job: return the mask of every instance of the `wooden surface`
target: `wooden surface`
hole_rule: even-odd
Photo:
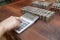
[[[34,23],[36,24],[34,24],[28,28],[28,29],[23,32],[24,33],[18,34],[15,33],[13,34],[17,36],[15,37],[21,38],[23,40],[60,40],[60,14],[58,13],[56,13],[53,19],[49,22],[47,22],[47,23],[40,20],[38,20]],[[0,21],[1,21],[10,16],[14,15],[15,16],[19,16],[23,15],[21,12],[20,6],[18,5],[7,5],[0,8]]]

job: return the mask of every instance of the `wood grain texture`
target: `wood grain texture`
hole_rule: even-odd
[[[21,34],[17,34],[15,33],[13,34],[17,36],[15,37],[21,38],[23,40],[60,40],[60,14],[56,12],[56,13],[53,19],[48,22],[47,23],[40,20],[37,20],[35,23],[22,33]],[[21,12],[20,6],[16,7],[18,6],[14,4],[14,5],[15,6],[11,5],[4,6],[0,8],[0,21],[1,21],[6,18],[13,15],[14,16],[19,16],[23,15]],[[12,34],[12,33],[11,32],[11,34]]]

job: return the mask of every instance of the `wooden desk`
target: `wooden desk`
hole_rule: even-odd
[[[23,40],[60,40],[60,14],[58,13],[56,13],[53,19],[49,22],[47,22],[47,23],[40,20],[36,21],[36,23],[31,26],[26,30],[22,33],[20,34],[18,34],[14,33],[13,35],[15,35],[15,37],[20,38]],[[18,6],[7,5],[9,6],[4,6],[0,8],[0,21],[1,21],[8,17],[12,15],[15,16],[19,16],[23,15],[21,12],[20,8],[18,7],[20,6],[16,7]],[[12,36],[12,32],[11,34]]]

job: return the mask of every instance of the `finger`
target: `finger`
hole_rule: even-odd
[[[22,20],[21,21],[20,17],[15,17],[20,23]]]
[[[18,20],[20,20],[20,17],[14,17]]]
[[[20,18],[15,16],[10,16],[10,17],[15,19],[16,21],[16,23],[14,27],[12,28],[18,28],[20,24]]]
[[[14,17],[16,20],[21,21],[20,18],[21,17],[11,16],[9,17]]]
[[[19,20],[16,26],[16,28],[19,28],[20,23]]]

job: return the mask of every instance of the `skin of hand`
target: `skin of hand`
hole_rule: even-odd
[[[0,36],[4,34],[6,32],[18,27],[20,23],[19,19],[21,18],[12,16],[4,20],[0,23]]]

